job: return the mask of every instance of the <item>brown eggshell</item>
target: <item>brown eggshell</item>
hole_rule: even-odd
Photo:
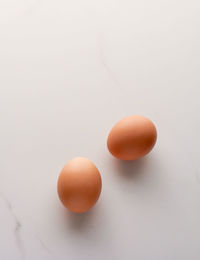
[[[57,185],[57,189],[59,197],[64,206],[73,212],[80,213],[87,211],[94,206],[100,195],[101,191],[102,183],[100,174],[98,170],[94,164],[89,160],[87,158],[77,157],[68,162],[64,167],[59,176]]]
[[[155,126],[152,121],[145,117],[141,116],[129,116],[119,121],[111,130],[108,136],[107,143],[108,148],[111,154],[117,158],[123,160],[134,160],[144,156],[151,151],[156,142],[157,134]]]

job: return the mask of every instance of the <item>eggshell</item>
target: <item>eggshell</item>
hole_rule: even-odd
[[[81,157],[77,157],[68,162],[64,167],[59,176],[57,186],[58,195],[60,199],[64,206],[73,212],[80,213],[87,211],[94,206],[100,195],[101,191],[102,183],[100,173],[96,167],[91,161],[86,158]]]
[[[134,160],[144,156],[151,151],[156,142],[157,136],[157,132],[155,126],[152,121],[147,118],[143,116],[138,116],[130,116],[123,119],[118,122],[111,130],[108,136],[107,143],[108,148],[111,154],[117,158],[123,160]]]

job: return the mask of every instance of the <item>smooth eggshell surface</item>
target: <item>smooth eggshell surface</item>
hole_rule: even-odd
[[[73,212],[80,213],[84,212],[90,209],[95,204],[99,197],[101,192],[102,183],[100,174],[98,170],[94,164],[89,160],[87,158],[77,157],[68,162],[64,167],[59,176],[57,185],[57,189],[59,197],[64,206]]]
[[[151,151],[156,142],[157,134],[155,126],[152,121],[145,117],[141,116],[129,116],[119,121],[111,130],[108,137],[107,141],[107,145],[109,150],[112,155],[119,159],[124,160],[134,160],[144,156]]]

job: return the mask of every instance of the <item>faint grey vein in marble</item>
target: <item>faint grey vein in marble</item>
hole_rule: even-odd
[[[16,244],[22,256],[22,260],[24,257],[24,250],[23,245],[20,234],[22,226],[21,223],[16,215],[13,210],[11,202],[1,193],[0,194],[1,199],[5,202],[5,204],[7,207],[15,222],[15,224],[13,232],[16,242]]]
[[[113,72],[109,66],[108,65],[105,59],[102,43],[102,38],[100,34],[98,38],[99,50],[99,55],[100,61],[102,65],[107,72],[109,76],[117,87],[120,87],[120,85],[119,81],[118,81],[113,73]]]
[[[53,256],[53,253],[52,252],[47,246],[42,239],[37,236],[38,237],[36,237],[38,241],[39,241],[41,246],[49,255]]]

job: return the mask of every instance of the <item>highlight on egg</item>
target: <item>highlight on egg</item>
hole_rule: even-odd
[[[96,167],[89,159],[81,157],[76,157],[68,162],[64,167],[61,172],[58,179],[57,185],[57,189],[58,195],[63,205],[71,211],[77,213],[82,213],[87,211],[94,206],[100,196],[102,185],[101,175]]]
[[[108,149],[112,155],[119,159],[124,160],[135,160],[144,156],[150,152],[154,146],[156,142],[157,138],[157,132],[155,126],[151,120],[143,116],[133,115],[135,116],[129,116],[124,118],[114,125],[109,134],[107,140],[107,145]]]

